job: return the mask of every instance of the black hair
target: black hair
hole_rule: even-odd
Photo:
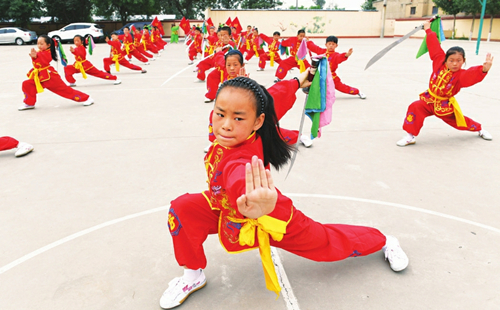
[[[256,27],[252,29],[258,33],[259,32],[257,27]]]
[[[273,37],[275,35],[279,35],[280,37],[280,32],[276,31],[273,33]]]
[[[85,48],[87,45],[87,44],[84,38],[82,37],[84,36],[79,35],[75,35],[74,38],[78,37],[82,43],[82,44]]]
[[[110,36],[115,35],[119,36],[118,35],[117,32],[113,31],[114,32],[111,32]]]
[[[228,35],[231,36],[232,32],[230,27],[226,26],[224,26],[220,28],[220,31],[224,31],[228,32]]]
[[[300,29],[299,31],[298,29],[297,35],[301,35],[299,34],[303,33],[305,34],[305,30],[304,29]]]
[[[52,39],[47,35],[40,35],[39,38],[42,38],[45,42],[46,44],[50,46],[50,50],[52,59],[55,61],[59,60],[58,59],[56,51],[56,43],[54,39]],[[61,44],[59,41],[58,44]]]
[[[280,132],[280,128],[275,110],[273,97],[269,93],[264,86],[260,85],[255,81],[246,77],[237,77],[223,83],[218,90],[217,97],[223,89],[227,87],[243,89],[251,93],[255,104],[257,117],[264,113],[265,117],[263,124],[257,131],[262,141],[264,160],[264,165],[272,164],[278,170],[290,160],[292,153],[292,146],[287,144],[284,140]]]
[[[130,30],[131,29],[127,26],[126,26],[122,29],[126,29]]]
[[[232,49],[227,52],[224,57],[225,57],[225,61],[226,61],[228,57],[233,56],[237,56],[238,58],[238,60],[243,67],[243,55],[240,51],[236,49]]]
[[[196,27],[195,30],[200,31],[201,33],[201,31],[200,27]]]
[[[447,50],[444,62],[445,64],[446,62],[449,57],[450,56],[458,53],[462,55],[465,61],[465,53],[464,49],[458,46],[454,46]]]
[[[336,43],[334,44],[338,44],[338,38],[335,36],[328,36],[326,39],[326,43],[331,42]]]
[[[247,25],[247,29],[249,27],[253,27],[251,25]]]

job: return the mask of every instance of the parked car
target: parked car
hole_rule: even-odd
[[[149,25],[153,22],[151,21],[139,21],[141,22],[136,22],[128,23],[120,29],[115,31],[119,36],[124,34],[123,30],[126,26],[127,27],[130,29],[133,24],[135,27],[136,28],[142,30],[145,25]]]
[[[93,40],[96,42],[103,40],[104,36],[102,28],[98,24],[92,23],[73,23],[64,27],[59,30],[49,32],[48,36],[54,39],[60,40],[62,42],[67,41],[72,42],[74,37],[77,35],[80,35],[85,38],[92,36]]]
[[[36,32],[27,29],[15,27],[8,27],[6,28],[0,28],[0,43],[14,43],[18,45],[22,45],[26,43],[32,43],[37,41],[37,36]]]

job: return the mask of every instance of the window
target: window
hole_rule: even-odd
[[[0,29],[0,34],[2,34],[6,33],[6,30],[4,29]]]
[[[411,15],[415,15],[416,13],[416,7],[411,7],[410,13]]]
[[[437,15],[438,13],[438,8],[435,6],[433,6],[432,9],[432,15]]]
[[[7,29],[6,33],[16,33],[16,30],[14,29]]]
[[[63,29],[66,31],[73,30],[77,29],[75,28],[76,26],[71,25],[73,26],[68,26]]]

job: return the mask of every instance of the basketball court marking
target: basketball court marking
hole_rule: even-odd
[[[0,275],[21,264],[58,246],[103,228],[145,215],[168,210],[169,206],[160,207],[140,212],[109,221],[89,228],[73,234],[49,244],[30,253],[0,268]],[[381,201],[354,197],[331,195],[317,194],[291,193],[287,193],[283,195],[290,197],[311,198],[333,199],[360,202],[372,204],[381,205],[423,213],[440,217],[464,223],[495,232],[500,233],[500,229],[458,217],[442,213],[401,204]],[[282,288],[282,295],[288,310],[300,310],[299,306],[287,277],[276,248],[272,247],[271,252],[280,284]]]

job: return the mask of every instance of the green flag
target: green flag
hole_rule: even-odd
[[[439,16],[437,16],[436,19],[431,22],[431,24],[430,29],[437,34],[437,37],[440,43],[445,40],[444,35],[444,34],[442,30],[441,20]],[[428,49],[426,41],[427,34],[424,38],[424,39],[416,56],[417,59],[424,54],[428,52]]]

